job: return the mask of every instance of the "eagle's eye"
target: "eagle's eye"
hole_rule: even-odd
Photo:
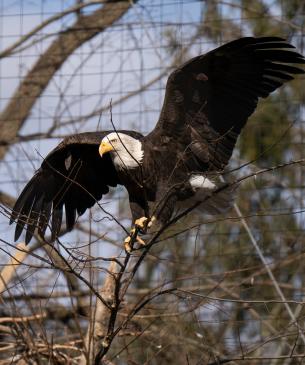
[[[111,141],[112,143],[116,143],[117,141],[117,139],[112,139]]]

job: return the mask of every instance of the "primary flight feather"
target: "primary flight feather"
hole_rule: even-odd
[[[134,131],[117,131],[92,132],[73,135],[64,139],[45,159],[40,168],[25,187],[16,202],[11,215],[11,222],[16,221],[15,241],[19,239],[22,229],[26,229],[25,243],[29,243],[37,227],[39,233],[43,238],[48,224],[54,241],[60,232],[64,207],[66,218],[66,226],[69,231],[73,228],[77,216],[82,214],[108,193],[109,188],[122,184],[128,191],[133,223],[144,229],[153,225],[157,226],[167,222],[178,205],[187,206],[191,203],[204,201],[202,209],[214,214],[227,210],[230,205],[230,189],[206,201],[206,196],[218,186],[209,176],[221,173],[228,163],[233,151],[236,141],[249,116],[254,112],[260,97],[266,97],[284,83],[293,79],[293,75],[305,73],[293,64],[305,64],[304,57],[295,51],[293,46],[279,37],[246,37],[228,43],[206,54],[193,58],[172,72],[168,79],[164,101],[159,119],[153,131],[146,136]],[[130,241],[129,237],[126,241],[127,250]]]

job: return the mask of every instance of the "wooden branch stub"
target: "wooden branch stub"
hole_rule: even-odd
[[[108,348],[110,344],[107,337],[108,328],[109,320],[111,314],[111,310],[105,306],[103,302],[96,298],[96,304],[95,308],[92,308],[90,320],[90,324],[89,322],[85,342],[85,350],[86,354],[83,355],[80,361],[79,365],[94,364],[95,357],[99,352],[101,347]],[[118,266],[115,261],[111,261],[105,281],[103,286],[100,291],[100,293],[106,303],[112,306],[114,302],[115,298],[115,292],[116,284],[115,275],[118,270]]]

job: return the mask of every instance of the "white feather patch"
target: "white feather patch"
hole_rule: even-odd
[[[192,175],[190,179],[189,178],[189,183],[190,183],[194,191],[198,192],[197,191],[202,189],[207,190],[213,191],[216,187],[216,185],[210,180],[206,177],[201,175]]]
[[[202,202],[195,210],[198,213],[205,213],[213,215],[224,213],[230,209],[234,203],[236,192],[238,185],[230,185],[224,189],[212,195],[212,192],[221,186],[223,183],[216,184],[206,177],[198,174],[199,175],[192,175],[189,180],[189,184],[190,183],[194,192],[193,196],[185,201],[180,202],[179,207],[185,209],[194,205],[195,203]]]

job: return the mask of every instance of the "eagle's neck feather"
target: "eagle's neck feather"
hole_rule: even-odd
[[[142,163],[144,155],[144,152],[142,148],[142,143],[138,140],[134,138],[128,138],[128,140],[122,140],[122,145],[112,152],[112,157],[115,167],[121,170],[126,169],[132,169],[140,167]]]

